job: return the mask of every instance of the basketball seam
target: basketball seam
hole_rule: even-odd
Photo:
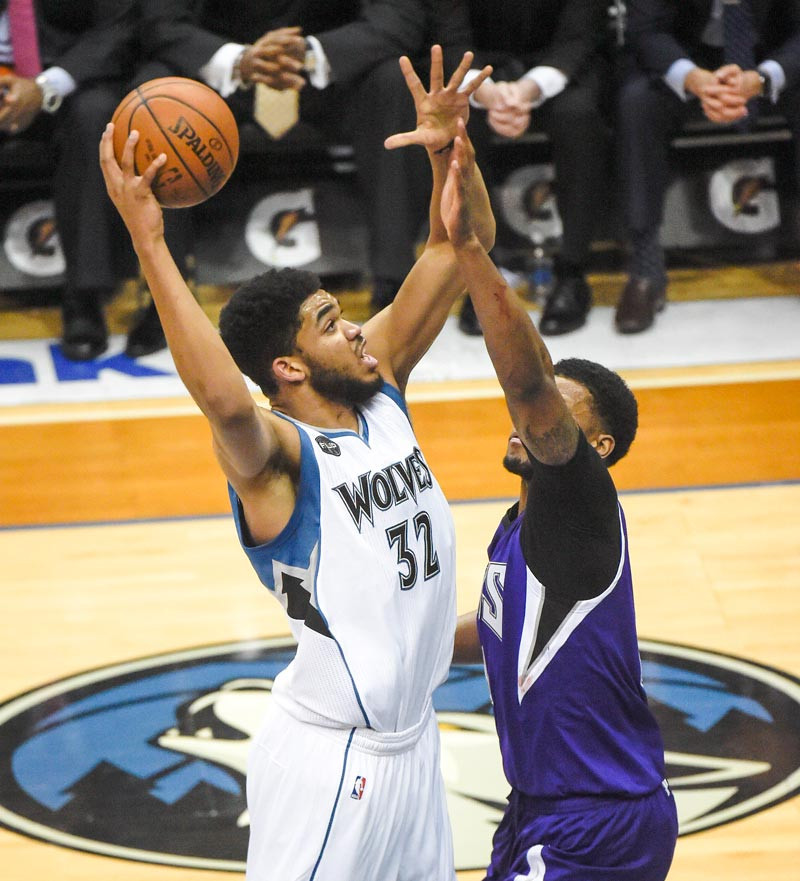
[[[190,84],[217,94],[214,90],[197,80],[181,77],[164,78],[150,86],[146,83],[136,89],[138,95],[146,104],[145,92],[158,89],[166,85],[175,84]],[[186,99],[175,97],[171,95],[158,97],[166,97],[189,108],[213,127],[228,152],[229,158],[234,167],[238,156],[234,157],[233,152],[225,136],[217,123],[203,112],[192,106]],[[235,126],[235,120],[231,112],[231,120]],[[230,109],[224,105],[230,114]]]
[[[158,118],[150,107],[148,99],[141,88],[137,88],[137,93],[140,98],[140,106],[144,107],[172,150],[182,166],[198,188],[204,195],[206,199],[211,197],[218,189],[209,191],[190,168],[178,151]],[[233,163],[232,152],[226,139],[216,124],[202,112],[193,107],[187,101],[170,96],[164,96],[190,109],[208,122],[216,131],[222,144],[224,144]],[[129,122],[129,131],[133,130],[131,125],[135,111],[132,112]],[[135,171],[139,174],[138,168],[134,159]]]

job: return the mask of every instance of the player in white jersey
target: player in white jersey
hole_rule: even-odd
[[[441,220],[440,199],[453,138],[468,114],[468,97],[491,71],[487,69],[459,92],[472,57],[469,52],[445,85],[440,47],[432,48],[430,89],[427,93],[405,57],[400,61],[417,110],[417,130],[390,137],[386,147],[422,144],[429,155],[433,176],[429,236],[423,252],[391,305],[360,327],[343,317],[338,303],[310,272],[274,269],[242,286],[224,309],[218,334],[188,290],[163,240],[163,216],[150,188],[166,157],[161,156],[139,177],[132,162],[137,133],[131,134],[119,164],[113,154],[111,125],[103,135],[99,153],[108,191],[126,224],[157,307],[178,372],[210,424],[216,456],[227,479],[239,537],[261,580],[285,606],[298,646],[296,658],[276,680],[271,711],[254,743],[248,770],[248,806],[250,814],[249,881],[342,881],[437,881],[454,877],[452,847],[438,760],[439,740],[430,695],[447,673],[455,621],[453,527],[445,501],[414,438],[402,397],[410,372],[437,335],[462,288],[455,256]],[[494,224],[484,184],[470,156],[467,191],[485,246],[492,247]],[[257,383],[270,400],[271,410],[256,404],[241,374]]]

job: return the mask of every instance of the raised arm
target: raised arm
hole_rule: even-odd
[[[159,314],[178,373],[193,398],[210,423],[220,459],[230,478],[234,474],[251,478],[261,473],[278,451],[279,441],[273,422],[255,402],[239,370],[216,330],[190,292],[165,243],[162,212],[151,190],[152,182],[166,158],[162,153],[140,177],[135,174],[133,159],[138,133],[132,132],[126,143],[120,165],[115,158],[113,148],[113,124],[108,124],[100,143],[100,161],[108,192],[126,225]]]
[[[468,182],[464,175],[463,164],[468,161],[467,144],[462,135],[456,138],[442,200],[442,217],[456,255],[465,286],[469,292],[482,327],[487,348],[504,393],[513,423],[525,446],[537,460],[546,464],[561,464],[570,460],[576,451],[580,430],[556,385],[550,355],[523,304],[505,282],[476,234],[467,193]]]
[[[425,148],[431,164],[433,181],[430,205],[430,232],[423,252],[398,292],[393,304],[366,323],[364,331],[372,352],[378,357],[385,378],[403,389],[413,368],[441,330],[455,300],[463,290],[457,269],[455,255],[442,222],[440,199],[447,173],[448,156],[454,139],[468,117],[470,95],[491,71],[488,67],[466,87],[459,91],[472,59],[472,53],[466,53],[461,63],[448,82],[444,83],[441,46],[433,46],[431,52],[430,89],[425,90],[408,58],[401,58],[400,63],[417,111],[417,127],[414,131],[397,134],[387,139],[386,148],[391,149],[409,146]],[[473,161],[464,168],[465,189],[478,234],[488,249],[493,246],[495,226],[485,185]]]

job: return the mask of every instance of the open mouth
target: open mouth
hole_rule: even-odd
[[[366,341],[361,346],[358,354],[361,362],[370,368],[376,367],[378,362],[376,358],[366,352]]]

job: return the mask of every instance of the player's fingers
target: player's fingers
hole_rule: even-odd
[[[483,83],[487,79],[491,76],[493,69],[491,65],[487,65],[470,81],[468,85],[464,87],[463,92],[469,96],[473,94]]]
[[[416,73],[410,60],[407,56],[400,56],[399,63],[407,85],[416,105],[425,97],[426,93],[424,88]]]
[[[99,154],[101,160],[113,159],[113,145],[114,123],[108,122],[103,131],[99,143]]]
[[[121,179],[121,172],[115,157],[113,144],[114,124],[109,122],[102,134],[99,144],[99,155],[101,171],[108,191],[110,195],[114,195]]]
[[[448,89],[457,90],[462,84],[467,73],[470,69],[474,55],[471,51],[464,52],[464,54],[458,66],[451,76],[447,86]]]
[[[475,154],[474,147],[467,134],[466,125],[462,117],[457,120],[457,130],[456,141],[460,143],[461,157],[461,164],[470,168],[474,161]]]
[[[165,153],[161,153],[152,161],[141,177],[139,184],[139,188],[151,189],[152,184],[161,168],[167,162],[167,157]]]
[[[442,47],[435,43],[431,48],[430,85],[430,90],[432,93],[438,91],[443,88],[444,81]]]
[[[135,147],[139,139],[139,132],[136,130],[132,130],[125,142],[119,165],[124,174],[133,174],[134,170],[134,159]]]
[[[456,135],[453,140],[452,154],[453,160],[458,166],[459,171],[462,171],[465,161],[466,161],[464,141],[460,135]]]
[[[388,137],[384,142],[384,147],[389,150],[394,149],[412,144],[418,144],[423,142],[420,138],[418,131],[409,131],[411,132],[398,133]]]

